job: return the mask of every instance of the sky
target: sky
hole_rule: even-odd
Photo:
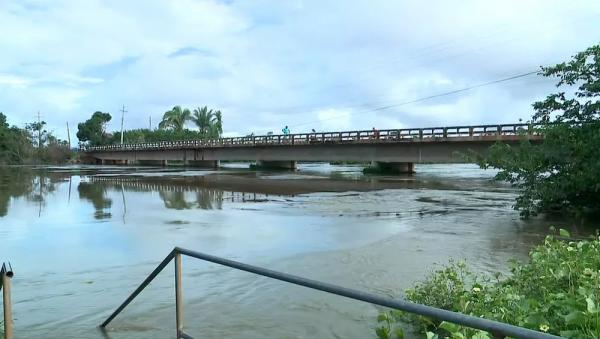
[[[436,98],[405,104],[409,101],[538,70],[540,65],[549,65],[568,60],[570,56],[600,42],[600,0],[569,1],[541,0],[388,1],[168,0],[69,0],[0,0],[0,111],[5,113],[11,123],[20,126],[37,119],[37,111],[56,135],[65,139],[67,121],[74,136],[77,123],[84,121],[95,111],[109,112],[114,116],[107,129],[120,130],[121,106],[125,106],[125,128],[155,128],[164,112],[177,105],[192,109],[204,106],[222,111],[225,136],[279,133],[286,124],[292,132],[354,130],[506,123],[530,119],[532,112],[531,104],[555,90],[555,80],[533,75]]]

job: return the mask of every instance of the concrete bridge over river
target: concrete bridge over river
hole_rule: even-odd
[[[498,141],[517,146],[522,139],[533,141],[541,139],[534,124],[498,124],[493,125],[463,126],[355,131],[307,133],[284,135],[247,136],[206,140],[190,140],[113,145],[84,148],[80,150],[96,164],[130,164],[167,165],[169,161],[183,162],[187,165],[209,168],[217,168],[221,161],[250,161],[261,167],[294,169],[298,161],[309,162],[369,162],[380,169],[404,173],[413,173],[415,163],[450,163],[465,162],[463,155],[471,151],[485,153],[490,146]]]

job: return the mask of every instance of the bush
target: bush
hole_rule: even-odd
[[[512,262],[511,275],[503,280],[498,273],[493,277],[481,275],[471,272],[463,262],[452,262],[447,266],[435,272],[423,282],[406,291],[406,298],[413,302],[507,323],[570,338],[600,338],[600,237],[575,242],[560,240],[553,236],[548,236],[542,245],[535,247],[530,253],[530,261],[526,264]],[[455,338],[492,338],[488,333],[397,311],[380,313],[376,333],[380,339],[393,338],[403,338],[406,327],[421,333],[426,333],[428,338],[433,338],[439,335]],[[561,229],[561,235],[569,235],[565,231]]]

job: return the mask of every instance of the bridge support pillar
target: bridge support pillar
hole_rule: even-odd
[[[295,161],[266,161],[260,160],[258,161],[257,161],[255,166],[256,168],[269,169],[291,170],[296,170],[297,168],[297,162]]]
[[[129,165],[129,161],[127,160],[113,160],[113,164],[116,165]]]
[[[208,168],[215,169],[220,167],[220,161],[218,160],[189,160],[187,161],[186,162],[186,166],[202,168]]]
[[[166,166],[165,161],[161,160],[137,160],[136,159],[135,164],[142,166]]]
[[[364,172],[368,173],[397,174],[411,174],[415,173],[414,167],[414,163],[410,162],[381,162],[373,161],[370,167],[365,168]]]

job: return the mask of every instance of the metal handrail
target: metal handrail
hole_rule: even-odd
[[[301,277],[239,262],[186,249],[175,247],[167,256],[136,289],[99,327],[104,328],[169,264],[171,260],[175,259],[176,307],[177,338],[193,338],[183,331],[183,314],[181,280],[181,254],[194,258],[210,262],[297,285],[369,303],[457,324],[489,332],[496,336],[532,339],[538,339],[561,338],[554,335],[540,332],[500,322],[458,313],[429,306],[391,298]]]
[[[284,145],[288,146],[297,145],[309,145],[327,143],[347,143],[420,141],[439,138],[450,139],[463,137],[486,136],[502,136],[523,134],[533,136],[538,134],[537,129],[543,126],[542,124],[532,124],[518,123],[516,124],[500,124],[484,125],[414,128],[371,130],[303,133],[284,135],[266,135],[198,140],[162,141],[141,143],[83,147],[79,150],[83,152],[107,151],[163,150],[167,149],[233,147],[244,146],[248,147]]]
[[[13,339],[13,321],[12,314],[11,291],[11,280],[14,275],[12,268],[10,264],[3,263],[0,269],[0,290],[4,289],[3,290],[3,309],[4,331],[4,339]]]

